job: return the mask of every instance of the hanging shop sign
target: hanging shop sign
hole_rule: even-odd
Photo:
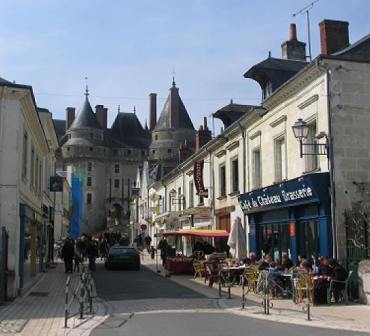
[[[64,178],[60,176],[51,176],[50,179],[50,192],[62,192],[63,190],[63,186]]]
[[[286,207],[294,206],[309,203],[325,201],[329,199],[329,173],[318,173],[316,174],[304,175],[304,176],[260,189],[239,196],[239,203],[243,211],[247,213],[250,213],[269,210]]]
[[[194,181],[198,196],[207,197],[208,197],[208,191],[204,186],[203,176],[204,160],[200,160],[202,161],[196,161],[194,164]]]

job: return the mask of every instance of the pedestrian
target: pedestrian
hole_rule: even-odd
[[[108,243],[106,239],[104,238],[103,238],[100,243],[99,247],[100,251],[100,254],[101,260],[105,259],[107,257],[108,249]]]
[[[96,259],[98,255],[98,247],[96,242],[90,238],[90,239],[88,243],[86,252],[89,262],[89,267],[90,271],[95,271],[96,269]]]
[[[164,266],[165,265],[168,249],[169,246],[165,237],[164,238],[163,236],[158,244],[157,249],[160,249],[161,252],[160,253],[162,261],[162,266]]]
[[[68,237],[65,241],[62,250],[62,257],[64,261],[65,265],[65,273],[69,273],[68,272],[72,273],[73,271],[73,266],[74,250],[74,246],[72,240]]]
[[[150,236],[148,235],[147,235],[144,240],[145,242],[145,243],[148,253],[150,253],[151,249],[151,242],[152,240]]]

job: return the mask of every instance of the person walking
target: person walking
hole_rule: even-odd
[[[62,250],[61,255],[65,265],[65,273],[69,273],[68,272],[72,273],[73,271],[73,266],[74,250],[74,246],[72,240],[68,237],[65,241]]]
[[[95,271],[96,269],[96,259],[98,255],[98,249],[97,242],[93,240],[90,238],[88,243],[86,252],[88,260],[89,260],[89,267],[90,271]]]
[[[169,246],[165,237],[164,238],[163,236],[158,244],[157,249],[160,249],[161,252],[160,253],[162,261],[162,266],[164,266],[165,265],[168,249]]]
[[[151,243],[152,239],[148,234],[144,239],[146,247],[146,248],[149,254],[151,251]]]

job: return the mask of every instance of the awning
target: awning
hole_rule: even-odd
[[[185,236],[202,237],[215,238],[217,237],[226,238],[230,235],[227,231],[223,230],[208,230],[196,229],[192,229],[190,230],[182,230],[166,232],[163,233],[163,236]]]

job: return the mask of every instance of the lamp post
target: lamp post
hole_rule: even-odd
[[[295,138],[299,141],[300,145],[300,156],[302,159],[304,155],[326,155],[329,160],[329,150],[328,137],[325,132],[321,132],[316,138],[317,139],[325,138],[325,143],[319,143],[315,142],[307,143],[302,141],[307,140],[309,133],[309,127],[305,121],[300,118],[293,124],[292,128]],[[305,146],[311,149],[311,151],[307,152],[304,151]]]

